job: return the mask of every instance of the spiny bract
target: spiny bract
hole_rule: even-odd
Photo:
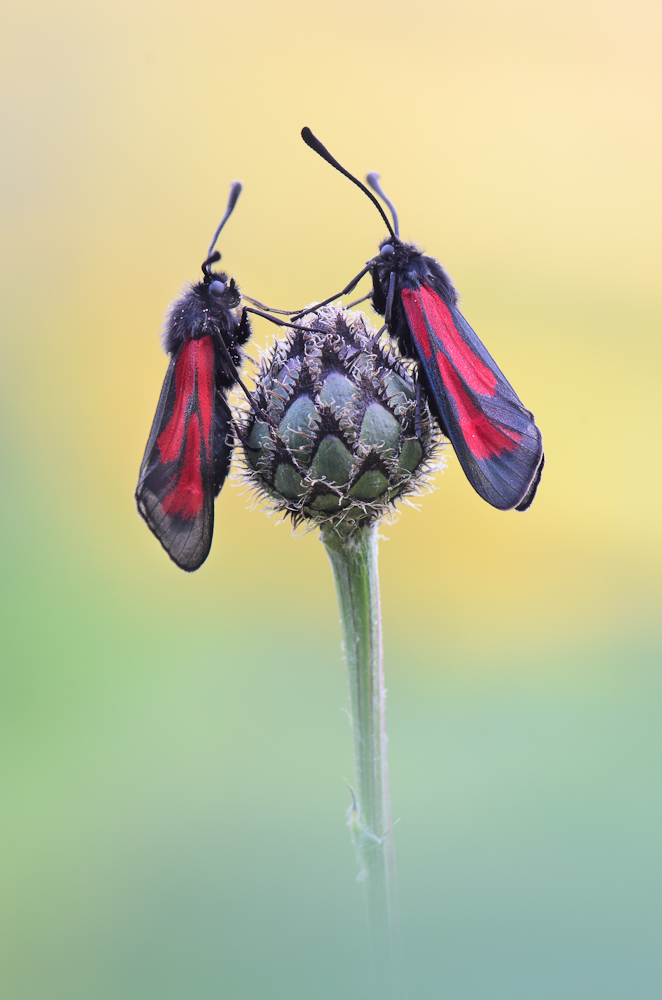
[[[296,525],[306,518],[320,524],[332,522],[345,534],[391,513],[396,500],[426,488],[430,473],[440,468],[439,451],[443,439],[417,386],[416,365],[401,358],[394,347],[377,339],[364,314],[333,307],[324,307],[296,322],[305,329],[291,330],[262,357],[256,375],[255,402],[268,418],[266,423],[244,406],[238,415],[248,480],[273,510],[289,513]]]

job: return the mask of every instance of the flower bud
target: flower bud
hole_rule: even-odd
[[[417,391],[416,365],[402,358],[391,344],[375,339],[375,333],[364,314],[335,307],[324,307],[296,321],[300,329],[292,329],[262,357],[256,375],[255,402],[268,419],[267,423],[245,406],[238,417],[246,463],[245,477],[274,510],[290,513],[296,525],[304,519],[332,524],[345,534],[387,515],[397,500],[427,487],[430,473],[441,466],[432,461],[441,446],[442,436],[425,400],[425,394]]]

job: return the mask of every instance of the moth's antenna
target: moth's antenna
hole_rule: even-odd
[[[235,207],[243,186],[240,181],[234,181],[231,186],[227,206],[224,214],[215,232],[208,251],[205,263],[209,263],[214,251],[215,245],[222,229],[232,213]],[[216,259],[220,259],[220,253]]]
[[[377,208],[385,223],[392,237],[397,238],[397,233],[393,229],[383,209],[377,200],[368,188],[340,164],[335,159],[318,139],[314,135],[308,127],[304,127],[301,132],[301,136],[305,143],[330,164],[354,183],[364,192]]]
[[[392,216],[396,236],[399,237],[399,223],[397,214],[394,206],[379,184],[379,174],[375,172],[368,173],[366,178],[367,182],[385,203],[388,207]]]

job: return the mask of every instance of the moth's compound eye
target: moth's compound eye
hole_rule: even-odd
[[[220,297],[225,291],[227,287],[227,283],[219,280],[215,280],[210,283],[209,288],[210,293],[216,297]]]
[[[390,244],[385,244],[380,251],[380,257],[388,257],[394,253],[394,247]]]

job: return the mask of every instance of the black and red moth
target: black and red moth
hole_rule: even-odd
[[[189,287],[185,294],[170,305],[163,335],[163,344],[170,360],[142,463],[135,495],[138,511],[176,565],[188,572],[198,569],[208,556],[212,540],[215,500],[228,474],[234,442],[234,433],[227,392],[237,383],[242,384],[238,372],[243,359],[241,347],[250,337],[251,331],[247,315],[239,310],[241,296],[234,279],[210,267],[222,257],[214,248],[220,232],[233,210],[242,188],[238,181],[232,186],[226,211],[217,229],[202,267],[203,279]]]
[[[347,294],[367,272],[373,280],[372,303],[376,312],[384,316],[389,334],[396,339],[402,354],[418,361],[420,375],[428,400],[443,433],[449,438],[469,482],[483,499],[500,510],[526,510],[531,504],[539,484],[544,463],[542,437],[531,412],[527,410],[457,307],[458,295],[448,274],[435,259],[424,254],[418,247],[400,240],[398,220],[394,207],[378,185],[378,174],[368,174],[367,181],[389,208],[394,221],[392,226],[377,199],[361,182],[338,163],[307,127],[302,130],[302,138],[311,148],[361,188],[378,209],[391,234],[379,243],[379,252],[340,294]]]

